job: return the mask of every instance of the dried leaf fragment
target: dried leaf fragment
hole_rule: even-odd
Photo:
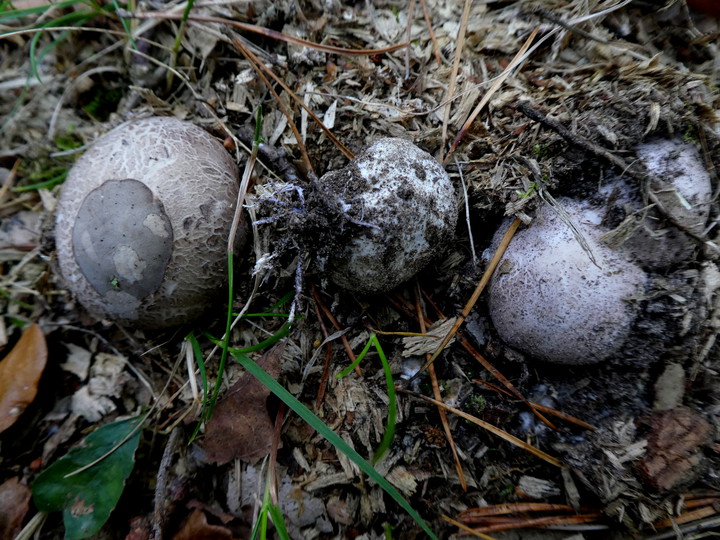
[[[213,525],[208,523],[207,517],[201,509],[194,509],[182,527],[173,538],[173,540],[232,540],[233,536],[228,528],[220,525]]]
[[[653,414],[648,421],[649,430],[647,452],[638,465],[638,470],[647,484],[659,492],[669,491],[693,480],[700,471],[703,458],[701,447],[711,442],[712,432],[712,425],[696,412],[686,407],[678,407],[674,409]]]
[[[25,409],[34,399],[37,393],[37,386],[45,367],[47,359],[47,346],[43,332],[37,324],[32,323],[23,333],[20,339],[7,356],[0,363],[0,432],[4,431],[14,424]]]
[[[273,424],[268,414],[266,403],[270,391],[251,375],[247,373],[233,385],[226,395],[218,404],[206,427],[205,450],[207,459],[218,464],[224,464],[236,458],[252,463],[267,455],[271,448],[273,433]],[[285,344],[281,344],[272,348],[256,362],[275,379],[279,374],[280,361]]]
[[[18,477],[7,479],[0,487],[0,538],[14,538],[20,530],[27,511],[28,513],[31,494],[30,489],[25,485],[20,483]]]

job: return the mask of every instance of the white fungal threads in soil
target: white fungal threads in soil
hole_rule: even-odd
[[[537,358],[554,363],[578,365],[600,362],[616,354],[627,338],[638,310],[637,302],[631,300],[643,294],[647,276],[623,251],[616,252],[598,240],[602,232],[599,213],[587,205],[563,198],[560,203],[584,237],[600,267],[596,266],[573,235],[568,225],[562,222],[554,210],[546,205],[540,208],[535,219],[529,227],[516,233],[493,276],[489,289],[489,304],[492,321],[500,337],[509,345]],[[494,245],[498,244],[505,229],[501,229],[495,236]]]
[[[323,197],[341,214],[344,223],[336,235],[337,247],[322,264],[333,282],[346,290],[367,294],[387,291],[414,276],[445,248],[453,236],[457,218],[456,196],[452,183],[447,174],[432,156],[406,140],[395,138],[384,138],[374,142],[344,168],[327,173],[318,182]]]
[[[222,289],[226,279],[227,243],[238,191],[238,169],[219,141],[197,126],[171,118],[154,117],[129,123],[102,136],[73,166],[62,189],[56,215],[56,241],[59,269],[67,287],[88,310],[96,316],[144,327],[166,327],[190,321],[200,315]]]

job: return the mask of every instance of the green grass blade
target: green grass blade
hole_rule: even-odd
[[[277,303],[270,307],[268,311],[276,311],[285,304],[292,300],[295,293],[293,289],[287,293],[280,299],[279,299]]]
[[[64,171],[64,172],[54,177],[44,181],[25,186],[12,187],[10,191],[14,193],[19,193],[42,189],[50,189],[56,185],[62,183],[66,178],[68,174],[68,171]]]
[[[250,535],[249,540],[256,540],[257,537],[258,539],[258,533],[259,535],[261,521],[260,517],[255,523],[252,530]]]
[[[360,362],[365,357],[371,346],[375,346],[382,364],[386,380],[389,403],[388,408],[388,416],[386,429],[380,444],[373,456],[372,463],[375,464],[386,453],[390,446],[394,437],[395,430],[397,409],[395,393],[395,388],[391,370],[387,359],[376,335],[373,333],[370,337],[361,353],[357,356],[356,360],[338,374],[336,378],[342,378],[348,375]]]
[[[70,35],[71,31],[63,31],[60,35],[38,52],[37,48],[40,40],[45,32],[37,32],[33,37],[30,43],[30,63],[32,75],[42,82],[38,68],[38,64],[47,53],[57,46]],[[101,13],[100,11],[92,10],[83,10],[58,17],[41,26],[42,29],[50,30],[54,27],[63,26],[81,26]]]
[[[225,332],[224,337],[220,345],[221,349],[221,358],[218,366],[216,382],[210,399],[203,417],[206,422],[211,416],[218,398],[225,369],[228,354],[229,344],[233,318],[232,313],[232,307],[234,296],[234,277],[233,254],[230,250],[227,255],[228,257],[228,305]]]
[[[133,37],[129,19],[121,16],[120,21],[131,45],[133,49],[137,49],[136,43]],[[118,2],[118,0],[112,0],[113,7],[115,11],[122,9]]]
[[[29,8],[19,9],[10,9],[0,16],[0,23],[6,24],[10,22],[17,21],[28,16],[46,12],[51,7],[59,11],[69,7],[77,6],[79,4],[84,2],[78,2],[78,0],[66,0],[64,1],[55,3],[51,5],[47,4],[37,6]]]
[[[193,352],[200,374],[203,386],[203,400],[208,394],[208,381],[207,374],[202,352],[199,344],[193,332],[191,332],[187,337],[192,347]]]
[[[389,363],[375,334],[372,334],[370,341],[375,345],[383,367],[387,386],[388,398],[388,414],[386,428],[382,440],[375,453],[372,460],[373,464],[377,463],[385,454],[389,449],[393,440],[395,431],[397,410],[395,387]]]
[[[257,344],[242,348],[238,348],[228,347],[228,352],[232,355],[236,357],[243,354],[260,351],[274,344],[289,334],[291,327],[290,323],[285,323],[275,334]],[[207,333],[205,334],[215,345],[222,346],[223,342]]]
[[[268,511],[275,527],[278,535],[281,540],[291,540],[287,530],[283,516],[278,506],[270,504],[268,507]]]
[[[399,504],[426,533],[432,540],[437,540],[437,537],[420,516],[396,489],[367,461],[338,435],[327,426],[314,414],[260,367],[247,356],[241,355],[236,357],[243,367],[256,378],[329,442],[350,459],[373,480],[393,499]]]
[[[359,364],[365,356],[373,343],[370,338],[361,352],[352,363],[343,370],[338,374],[336,376],[338,379],[343,378],[353,371]]]

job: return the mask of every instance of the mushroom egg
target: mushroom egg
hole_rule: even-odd
[[[139,327],[160,328],[190,322],[206,310],[226,281],[227,244],[238,192],[238,168],[221,144],[205,131],[191,123],[164,117],[153,117],[126,123],[99,138],[72,167],[62,188],[56,211],[55,232],[59,271],[67,287],[92,315]]]
[[[599,239],[605,230],[601,225],[601,214],[589,205],[569,199],[560,199],[559,202],[593,254],[594,262],[578,241],[568,224],[561,219],[556,210],[546,205],[539,209],[535,218],[529,227],[516,233],[494,272],[489,288],[489,305],[492,322],[501,338],[509,345],[537,358],[557,364],[580,365],[601,362],[619,352],[628,337],[639,310],[638,300],[644,294],[647,275],[623,250],[612,250]],[[493,243],[497,247],[506,229],[502,228],[496,233]]]
[[[408,141],[398,138],[382,138],[371,144],[342,169],[327,173],[318,181],[318,189],[333,211],[340,215],[342,226],[334,234],[334,248],[323,263],[330,281],[349,291],[367,294],[387,291],[408,280],[423,268],[446,247],[453,236],[457,219],[457,199],[451,180],[440,164],[429,154]]]

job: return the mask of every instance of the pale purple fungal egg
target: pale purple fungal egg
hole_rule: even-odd
[[[516,233],[493,275],[489,289],[489,304],[492,321],[500,337],[509,345],[539,359],[560,364],[580,365],[601,362],[618,353],[628,337],[639,310],[638,299],[643,295],[647,275],[623,250],[613,250],[599,240],[605,230],[600,224],[601,214],[589,205],[562,198],[560,203],[584,238],[595,259],[595,264],[557,212],[547,205],[540,208],[530,227]],[[494,245],[498,244],[506,229],[501,229],[495,234]]]

